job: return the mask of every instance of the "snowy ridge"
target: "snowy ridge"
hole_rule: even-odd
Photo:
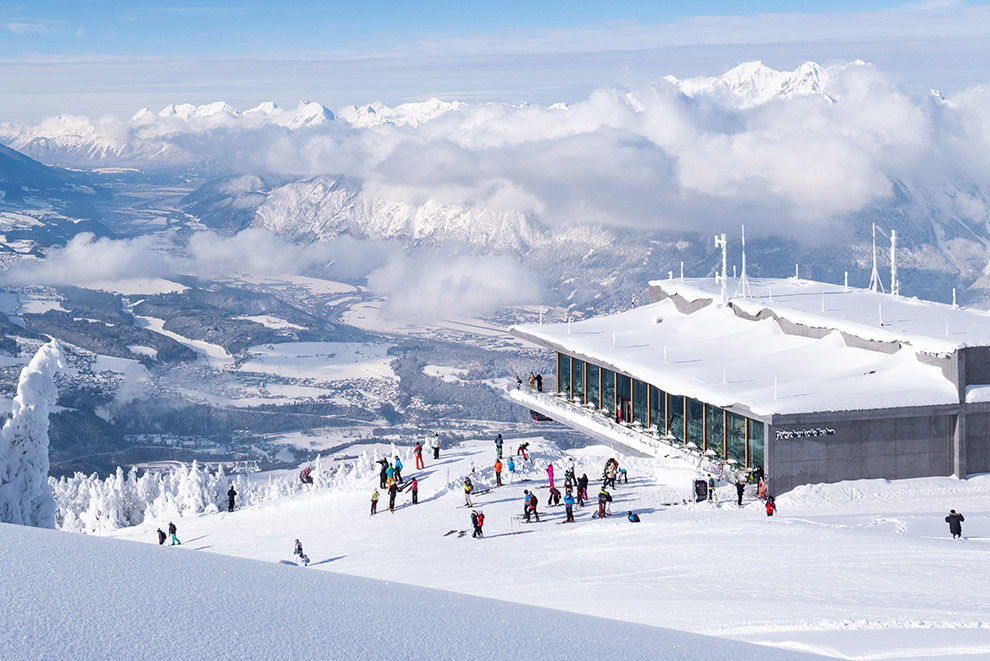
[[[339,109],[338,116],[356,127],[366,128],[386,124],[397,126],[406,126],[417,127],[449,113],[456,112],[466,107],[464,103],[458,101],[446,102],[435,98],[422,102],[413,102],[391,107],[379,102],[372,103],[364,106],[357,106],[349,105]]]
[[[704,77],[685,79],[668,76],[664,78],[690,97],[707,95],[732,101],[735,106],[742,109],[763,105],[775,99],[789,99],[800,96],[819,96],[831,103],[837,101],[829,89],[829,80],[836,67],[824,68],[813,62],[807,62],[793,71],[776,71],[757,61],[740,64],[719,77]],[[840,65],[839,69],[864,64],[859,60],[849,65]]]

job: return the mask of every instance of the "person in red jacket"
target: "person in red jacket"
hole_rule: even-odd
[[[422,455],[423,447],[422,442],[417,441],[415,447],[415,463],[416,469],[421,469],[425,468],[425,466]]]
[[[766,502],[766,512],[768,517],[773,516],[776,510],[776,506],[773,497],[769,496]]]
[[[472,536],[474,538],[483,538],[483,532],[482,528],[484,521],[484,515],[481,511],[474,510],[472,512],[471,519],[474,530]]]

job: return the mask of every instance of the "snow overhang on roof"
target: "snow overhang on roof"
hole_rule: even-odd
[[[768,306],[781,318],[828,329],[819,338],[785,333],[776,318],[750,320],[719,304],[720,286],[703,287],[679,281],[660,281],[651,284],[687,300],[712,299],[712,303],[690,313],[680,312],[674,300],[668,299],[622,313],[565,324],[530,324],[511,327],[510,333],[528,341],[608,366],[673,394],[684,395],[721,407],[742,407],[757,416],[959,404],[959,393],[938,367],[919,362],[918,351],[945,352],[958,345],[901,330],[923,326],[907,315],[910,310],[918,318],[934,304],[885,297],[891,304],[892,328],[877,326],[876,341],[902,343],[893,353],[850,347],[841,333],[864,334],[868,326],[863,308],[877,300],[875,295],[859,298],[838,296],[844,288],[800,281],[791,289],[773,284],[773,305],[766,292],[761,299],[731,299],[731,303],[751,315]],[[823,323],[829,316],[805,310],[800,304],[789,307],[777,304],[778,297],[797,304],[801,293],[826,297],[826,308],[836,310],[829,324]],[[753,281],[753,292],[765,282]],[[990,316],[979,314],[986,323]]]

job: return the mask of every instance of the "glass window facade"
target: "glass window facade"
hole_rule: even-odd
[[[615,373],[602,367],[601,372],[601,408],[609,413],[609,415],[614,416],[615,406]]]
[[[746,417],[729,412],[726,413],[727,432],[727,459],[734,459],[739,467],[744,467],[746,462]]]
[[[585,381],[584,377],[585,371],[585,362],[578,359],[572,359],[571,365],[572,397],[582,404],[585,402]]]
[[[585,376],[586,384],[587,401],[593,404],[597,407],[601,406],[600,402],[599,377],[599,367],[591,363],[586,363],[586,372]]]
[[[712,450],[721,458],[725,459],[724,419],[725,411],[717,406],[706,405],[706,429],[705,450]]]
[[[686,397],[670,394],[645,382],[621,375],[605,368],[558,352],[557,357],[557,392],[580,403],[589,402],[603,410],[614,420],[617,406],[621,405],[622,420],[639,422],[645,426],[655,426],[661,435],[668,434],[674,437],[674,442],[693,443],[700,449],[715,451],[717,459],[734,459],[737,468],[764,466],[765,456],[765,423]]]
[[[749,440],[748,466],[754,468],[757,466],[764,467],[764,423],[750,419],[748,420],[749,430],[748,434]]]
[[[668,433],[674,437],[679,442],[684,443],[684,397],[667,393],[667,423]]]
[[[650,409],[650,425],[655,426],[661,435],[666,433],[666,394],[661,390],[649,385]]]
[[[570,369],[571,357],[565,354],[558,353],[558,357],[557,364],[558,368],[557,373],[557,391],[569,397],[571,392],[570,381]]]
[[[686,441],[690,443],[694,443],[697,448],[702,448],[704,441],[704,407],[703,403],[691,398],[686,398],[686,416],[685,421]]]

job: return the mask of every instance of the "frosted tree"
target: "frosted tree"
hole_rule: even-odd
[[[65,367],[63,349],[55,339],[40,348],[30,362],[21,372],[16,395],[12,404],[12,414],[0,433],[0,521],[46,528],[55,528],[55,504],[48,481],[49,463],[49,408],[55,404],[57,397],[54,375],[57,369]]]

